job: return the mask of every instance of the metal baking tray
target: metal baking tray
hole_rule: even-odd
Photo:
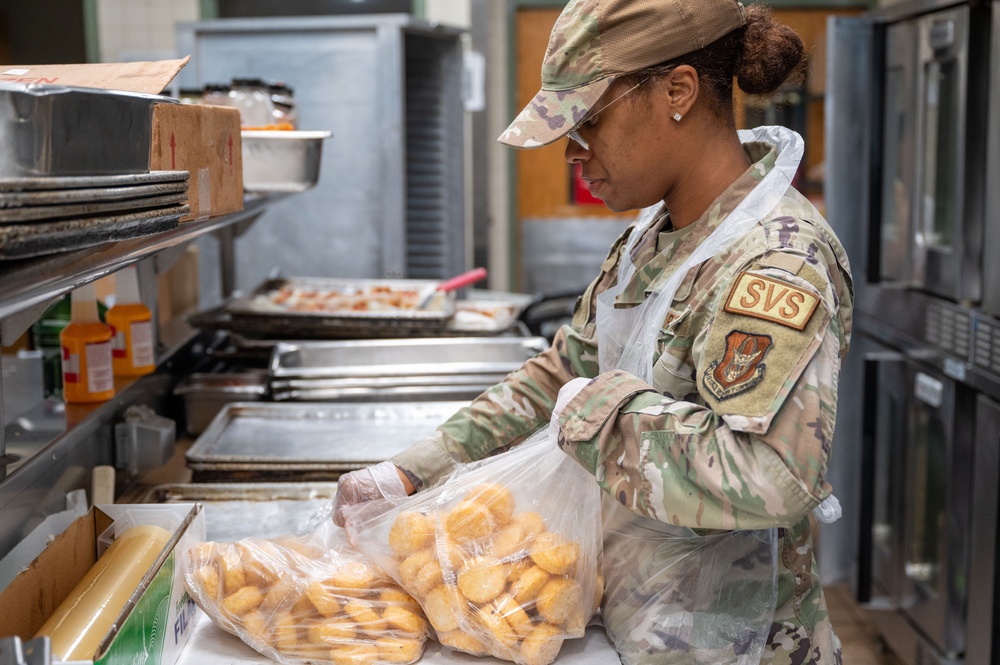
[[[268,279],[246,297],[235,299],[226,309],[233,323],[248,330],[259,329],[265,326],[271,330],[280,330],[283,337],[293,339],[338,336],[404,336],[413,331],[439,331],[445,328],[454,311],[453,297],[435,297],[427,308],[368,311],[334,310],[330,311],[295,311],[274,303],[271,299],[272,294],[284,288],[310,290],[320,293],[331,292],[347,292],[376,288],[410,291],[420,291],[434,288],[439,282],[429,280],[349,279],[296,277]]]
[[[457,338],[350,340],[323,342],[278,343],[274,351],[269,372],[272,379],[293,377],[298,378],[394,377],[488,374],[503,376],[519,368],[525,361],[548,348],[548,342],[542,337],[481,337]]]
[[[189,435],[196,436],[202,433],[226,404],[234,402],[248,402],[264,400],[267,392],[267,372],[263,370],[253,371],[217,373],[195,373],[190,375],[179,385],[173,391],[175,395],[183,396],[185,404],[186,430]]]
[[[320,480],[335,480],[342,473],[387,460],[420,439],[433,434],[436,428],[468,402],[422,401],[417,402],[384,403],[378,402],[312,404],[296,403],[234,403],[226,405],[185,455],[195,481]]]
[[[447,400],[470,401],[489,388],[503,380],[504,374],[482,374],[474,375],[456,374],[437,376],[390,377],[357,377],[337,379],[284,379],[272,380],[268,385],[273,401],[380,401]]]
[[[270,538],[292,534],[308,523],[320,513],[328,508],[336,493],[337,482],[307,482],[303,483],[244,483],[168,484],[156,486],[142,499],[142,503],[188,503],[195,502],[203,504],[206,523],[206,540],[216,542],[232,541],[248,537]]]
[[[178,102],[168,97],[138,93],[52,85],[0,83],[0,176],[99,175],[147,172],[149,168],[153,105]]]

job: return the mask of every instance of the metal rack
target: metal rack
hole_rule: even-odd
[[[50,399],[30,411],[24,422],[0,428],[0,509],[6,517],[0,529],[0,557],[25,531],[51,511],[60,509],[59,498],[72,489],[89,486],[89,474],[94,465],[112,463],[111,443],[114,422],[127,406],[137,403],[155,404],[169,389],[167,376],[159,373],[129,382],[122,382],[114,399],[95,406],[66,406],[64,411],[54,407]],[[24,333],[53,301],[76,288],[172,248],[179,248],[208,233],[219,238],[221,280],[225,292],[235,290],[234,240],[274,203],[289,194],[245,197],[243,211],[185,223],[172,230],[154,235],[80,250],[0,264],[0,340],[7,345]],[[0,423],[4,422],[2,391],[0,394]],[[11,452],[14,445],[19,446],[16,455]],[[155,300],[147,304],[155,311]],[[174,362],[170,356],[160,361]],[[8,442],[8,434],[18,437]]]

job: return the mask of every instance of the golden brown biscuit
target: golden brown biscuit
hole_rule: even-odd
[[[413,588],[414,592],[420,595],[425,595],[436,587],[444,583],[442,570],[441,566],[437,560],[431,560],[420,570],[413,583]]]
[[[290,653],[295,651],[299,643],[298,638],[298,625],[287,612],[276,614],[273,620],[273,633],[271,638],[273,646],[280,652]]]
[[[211,601],[216,601],[219,599],[220,585],[220,578],[218,569],[214,563],[211,563],[202,567],[196,574],[196,580],[204,591],[206,598]]]
[[[506,570],[497,560],[491,557],[477,557],[468,560],[458,572],[457,583],[460,590],[466,598],[475,603],[485,603],[491,601],[503,592],[506,582]]]
[[[347,561],[336,569],[327,581],[328,585],[337,589],[342,593],[351,594],[350,592],[366,592],[379,582],[379,573],[369,565],[361,561]]]
[[[527,607],[534,602],[541,590],[552,577],[549,573],[535,564],[518,578],[511,581],[511,593],[520,605]]]
[[[477,656],[483,656],[489,653],[489,647],[485,644],[479,638],[460,629],[447,632],[438,632],[438,638],[441,644],[454,649]]]
[[[377,654],[376,650],[372,645],[364,644],[352,644],[339,645],[332,647],[329,652],[329,659],[333,665],[370,665],[377,660]]]
[[[512,581],[521,577],[526,571],[535,566],[534,562],[527,555],[509,562],[505,564],[508,581]]]
[[[284,563],[277,551],[269,542],[262,541],[254,541],[254,547],[250,547],[243,543],[238,542],[234,544],[242,566],[247,585],[266,589],[276,582],[278,578],[274,571],[274,566],[280,566]]]
[[[506,619],[491,603],[472,612],[472,618],[475,623],[483,628],[500,645],[509,649],[517,645],[519,637]]]
[[[306,596],[318,613],[325,617],[332,617],[341,611],[342,606],[334,590],[328,586],[328,582],[312,581],[306,589]]]
[[[246,585],[245,577],[238,558],[234,552],[227,550],[224,556],[220,556],[217,560],[220,570],[220,575],[223,587],[223,592],[227,595],[233,594]]]
[[[530,617],[516,600],[510,594],[503,594],[492,602],[492,607],[504,617],[518,636],[524,637],[532,630],[534,626]]]
[[[426,595],[423,607],[428,620],[437,632],[446,632],[454,630],[459,627],[461,617],[465,615],[466,601],[459,591],[453,587],[439,586]]]
[[[604,593],[604,575],[599,571],[596,578],[594,600],[591,614],[596,613],[600,608]]]
[[[418,638],[423,636],[426,630],[426,625],[424,619],[418,614],[408,609],[393,605],[385,608],[382,614],[382,619],[391,630],[395,631],[397,637],[404,637]]]
[[[555,626],[566,626],[571,620],[575,620],[573,625],[580,627],[581,622],[578,616],[583,614],[582,601],[582,588],[576,581],[570,578],[553,578],[539,592],[536,602],[536,609],[541,617]]]
[[[265,615],[258,610],[251,613],[243,619],[243,630],[253,639],[265,644],[268,642],[271,634],[271,627]]]
[[[275,538],[271,541],[275,546],[286,549],[295,554],[300,555],[306,559],[311,561],[320,559],[326,553],[323,549],[303,542],[298,538],[287,536]]]
[[[431,518],[426,515],[413,511],[405,511],[397,515],[389,532],[389,544],[393,551],[399,556],[404,558],[431,546],[434,540],[435,526]]]
[[[423,653],[423,642],[419,640],[393,637],[389,636],[384,636],[375,640],[379,658],[382,662],[395,663],[411,663],[417,661]]]
[[[570,541],[555,533],[548,532],[537,535],[530,549],[530,555],[533,561],[543,569],[554,575],[570,574],[573,570],[579,557],[580,547],[578,543]]]
[[[512,518],[512,522],[522,528],[526,539],[531,539],[543,533],[547,532],[547,526],[543,517],[536,512],[529,512],[520,513]]]
[[[404,588],[412,592],[415,587],[417,577],[423,567],[436,558],[432,549],[426,549],[409,556],[400,563],[398,571],[399,578]]]
[[[492,533],[496,529],[494,514],[479,502],[467,500],[462,500],[447,514],[446,527],[451,537],[463,545],[471,540],[482,538]]]
[[[511,523],[496,533],[493,538],[492,547],[493,556],[501,559],[510,557],[520,552],[526,552],[530,544],[525,537],[525,532],[523,526],[513,523]]]
[[[520,662],[524,665],[547,665],[555,660],[561,648],[564,638],[563,633],[557,627],[543,623],[537,625],[527,637],[522,641],[520,649]]]
[[[292,601],[292,597],[297,595],[297,590],[294,583],[289,580],[280,579],[267,590],[264,601],[261,606],[261,611],[268,615],[272,614],[282,608],[287,613],[289,606],[297,604],[298,599]]]
[[[417,604],[415,599],[409,594],[397,587],[393,586],[387,586],[379,591],[378,600],[385,604],[386,608],[393,606],[399,606],[412,610]]]
[[[346,603],[343,609],[345,613],[354,623],[357,630],[369,633],[376,633],[383,632],[386,627],[385,623],[374,609],[371,604],[362,600],[353,600]]]
[[[488,508],[493,514],[497,527],[503,527],[510,521],[514,511],[515,503],[513,495],[509,489],[500,483],[484,483],[472,489],[465,498],[468,500],[477,502]]]
[[[252,586],[245,586],[227,597],[222,602],[222,608],[227,611],[230,615],[239,617],[250,613],[258,608],[264,600],[264,596],[258,587]]]
[[[324,620],[312,623],[308,627],[307,633],[309,642],[315,644],[338,645],[357,639],[358,635],[353,623],[347,617],[338,619]]]

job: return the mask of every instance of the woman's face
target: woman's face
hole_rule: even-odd
[[[592,195],[602,200],[610,210],[618,212],[647,207],[663,199],[672,188],[677,170],[684,161],[684,156],[676,151],[677,123],[671,120],[666,95],[647,90],[641,95],[631,92],[615,103],[610,103],[630,88],[620,81],[614,83],[594,107],[596,111],[590,114],[577,131],[590,147],[586,149],[570,138],[564,154],[568,162],[581,164],[582,176]],[[648,81],[644,85],[656,85],[656,81]]]

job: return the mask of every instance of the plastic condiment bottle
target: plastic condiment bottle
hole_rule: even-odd
[[[113,374],[121,376],[137,376],[154,372],[155,366],[152,317],[150,311],[140,300],[136,271],[134,265],[120,270],[115,276],[115,304],[107,311],[105,319],[112,333]]]
[[[111,329],[99,320],[97,303],[93,284],[87,284],[74,291],[71,297],[71,321],[59,335],[62,354],[63,397],[65,402],[76,403],[100,402],[111,398],[115,394],[113,378],[111,340]]]

